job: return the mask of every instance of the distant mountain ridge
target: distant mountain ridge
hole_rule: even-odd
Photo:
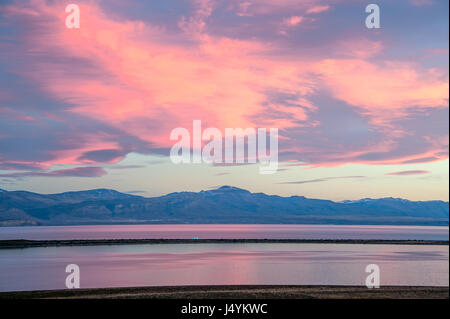
[[[336,202],[329,200],[311,199],[301,196],[284,197],[259,193],[252,193],[247,190],[229,186],[223,186],[216,189],[193,192],[177,192],[158,197],[149,198],[127,194],[108,189],[101,189],[45,195],[24,191],[0,191],[0,226],[37,225],[123,224],[195,224],[357,224],[427,225],[449,225],[449,203],[441,201],[414,201],[392,198],[370,199]]]
[[[49,195],[55,199],[76,202],[80,202],[90,200],[106,200],[123,199],[138,198],[141,196],[132,195],[124,193],[119,192],[115,190],[107,189],[95,189],[91,190],[83,191],[78,191],[66,192],[57,194]]]

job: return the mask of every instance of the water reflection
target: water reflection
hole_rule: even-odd
[[[383,285],[413,285],[448,286],[448,246],[351,245],[311,244],[180,244],[176,245],[141,245],[119,246],[65,247],[0,250],[0,290],[5,291],[19,290],[58,289],[64,288],[65,266],[70,263],[78,264],[81,269],[81,286],[85,288],[95,287],[144,286],[184,285],[274,284],[331,285],[364,285],[366,276],[365,265],[373,263],[380,265]]]

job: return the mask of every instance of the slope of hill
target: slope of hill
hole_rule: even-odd
[[[95,189],[91,190],[83,191],[78,191],[66,192],[57,194],[49,195],[54,199],[65,202],[79,202],[91,200],[107,200],[124,199],[139,198],[140,196],[133,195],[121,193],[117,191],[108,189]]]
[[[217,189],[198,192],[181,192],[168,194],[160,197],[146,198],[104,189],[45,195],[22,191],[0,192],[0,225],[48,225],[148,223],[159,224],[171,223],[262,224],[385,224],[422,225],[448,225],[449,215],[449,202],[437,201],[418,202],[395,198],[367,199],[356,201],[335,202],[327,200],[310,199],[300,196],[285,197],[256,193],[230,186],[224,186]]]

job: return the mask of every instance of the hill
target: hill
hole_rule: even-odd
[[[158,197],[148,198],[121,193],[113,190],[103,189],[45,195],[22,191],[0,192],[0,226],[19,225],[64,225],[87,224],[173,224],[177,223],[218,224],[384,224],[407,225],[449,225],[449,203],[441,201],[412,201],[394,198],[366,199],[355,201],[334,202],[329,200],[311,199],[301,196],[284,197],[259,193],[252,193],[246,190],[229,186],[224,186],[216,189],[198,192],[177,192]]]

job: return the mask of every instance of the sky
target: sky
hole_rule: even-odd
[[[66,0],[2,0],[0,4],[0,189],[50,193],[106,187],[142,196],[156,196],[178,191],[197,191],[230,185],[268,194],[297,195],[335,200],[388,197],[399,197],[414,200],[448,200],[449,170],[448,154],[449,131],[448,112],[449,4],[448,0],[404,0],[388,1],[334,0],[190,0],[153,1],[123,0],[72,1],[80,7],[80,28],[66,28]],[[192,133],[193,120],[201,120],[203,128],[213,127],[224,133],[226,128],[277,128],[279,136],[279,170],[274,174],[260,175],[257,164],[237,165],[173,163],[168,155],[174,143],[170,138],[173,128],[185,128]],[[381,28],[367,29],[365,8],[370,2],[380,6]]]

